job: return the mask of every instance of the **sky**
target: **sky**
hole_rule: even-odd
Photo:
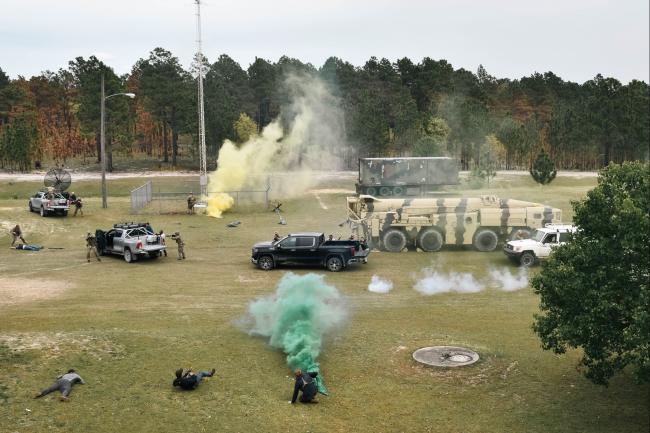
[[[649,82],[649,0],[428,0],[311,0],[202,0],[203,52],[212,63],[224,52],[246,69],[258,56],[276,62],[283,54],[320,67],[328,57],[335,56],[360,67],[372,56],[392,60],[408,57],[416,63],[425,57],[445,59],[455,67],[475,71],[481,63],[492,76],[514,79],[549,70],[566,80],[582,83],[599,74],[616,78],[627,84],[632,78]],[[0,68],[11,77],[37,75],[46,70],[56,71],[76,57],[95,55],[120,74],[128,73],[135,62],[156,47],[168,49],[188,68],[196,49],[196,8],[194,0],[0,0]]]

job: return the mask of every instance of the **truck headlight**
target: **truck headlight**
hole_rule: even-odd
[[[257,253],[258,251],[258,249],[257,248],[253,248],[252,251],[253,253]]]

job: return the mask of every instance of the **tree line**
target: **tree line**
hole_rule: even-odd
[[[459,159],[462,169],[529,169],[536,156],[543,150],[560,169],[594,170],[614,162],[649,159],[649,84],[636,80],[626,84],[599,74],[583,84],[563,80],[552,72],[538,73],[516,80],[492,77],[481,65],[476,72],[455,68],[445,60],[422,59],[418,64],[405,57],[395,62],[372,57],[361,67],[331,56],[320,68],[283,55],[276,63],[258,57],[246,70],[224,53],[213,63],[197,58],[189,70],[184,69],[175,55],[162,48],[155,48],[148,56],[137,61],[129,73],[119,76],[97,57],[78,57],[57,72],[47,71],[27,79],[21,76],[12,80],[0,69],[0,168],[27,170],[38,160],[65,160],[78,157],[99,159],[100,83],[104,75],[106,95],[123,92],[136,93],[136,100],[118,97],[106,101],[106,137],[108,169],[112,169],[112,155],[146,155],[175,167],[182,160],[198,162],[197,111],[197,75],[199,60],[203,63],[206,131],[209,160],[213,166],[224,138],[242,142],[276,118],[291,93],[282,83],[289,72],[317,75],[331,86],[344,111],[345,135],[351,148],[347,163],[352,169],[358,156],[451,156]]]

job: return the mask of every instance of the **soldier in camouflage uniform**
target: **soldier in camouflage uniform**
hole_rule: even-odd
[[[192,193],[191,191],[187,199],[188,213],[190,214],[194,214],[194,206],[196,203],[196,199],[193,195],[193,191]]]
[[[181,260],[186,258],[184,251],[184,243],[181,237],[179,232],[175,232],[171,237],[174,241],[176,241],[178,249],[178,260]]]
[[[11,246],[14,246],[17,239],[19,239],[25,244],[27,243],[24,238],[22,234],[22,230],[18,224],[10,231],[10,233],[12,237],[12,241]]]
[[[97,252],[97,244],[95,236],[94,236],[89,232],[88,231],[86,239],[87,257],[87,262],[90,262],[90,258],[91,252],[92,251],[97,259],[97,261],[101,261],[101,260]]]

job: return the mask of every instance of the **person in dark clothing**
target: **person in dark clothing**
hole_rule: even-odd
[[[79,211],[80,213],[80,215],[83,216],[83,212],[82,208],[83,206],[82,199],[79,197],[75,197],[75,199],[72,203],[74,204],[75,208],[75,210],[73,216],[76,216]]]
[[[175,387],[179,387],[185,390],[192,390],[198,387],[200,382],[203,377],[212,377],[215,373],[216,370],[213,368],[210,372],[202,371],[197,372],[199,373],[194,373],[190,367],[183,375],[183,369],[181,368],[175,371],[176,380],[175,378],[172,385]]]
[[[300,369],[296,369],[294,373],[295,375],[295,382],[293,395],[290,403],[294,404],[298,397],[299,392],[302,391],[302,394],[300,398],[300,403],[318,403],[315,399],[318,390],[317,388],[315,379],[319,373],[315,372],[303,373]]]
[[[85,381],[76,373],[74,369],[70,369],[66,374],[57,377],[56,382],[47,388],[43,389],[43,390],[33,398],[39,398],[44,396],[52,392],[59,390],[61,393],[60,401],[68,401],[71,390],[73,385],[77,383],[85,384]]]

